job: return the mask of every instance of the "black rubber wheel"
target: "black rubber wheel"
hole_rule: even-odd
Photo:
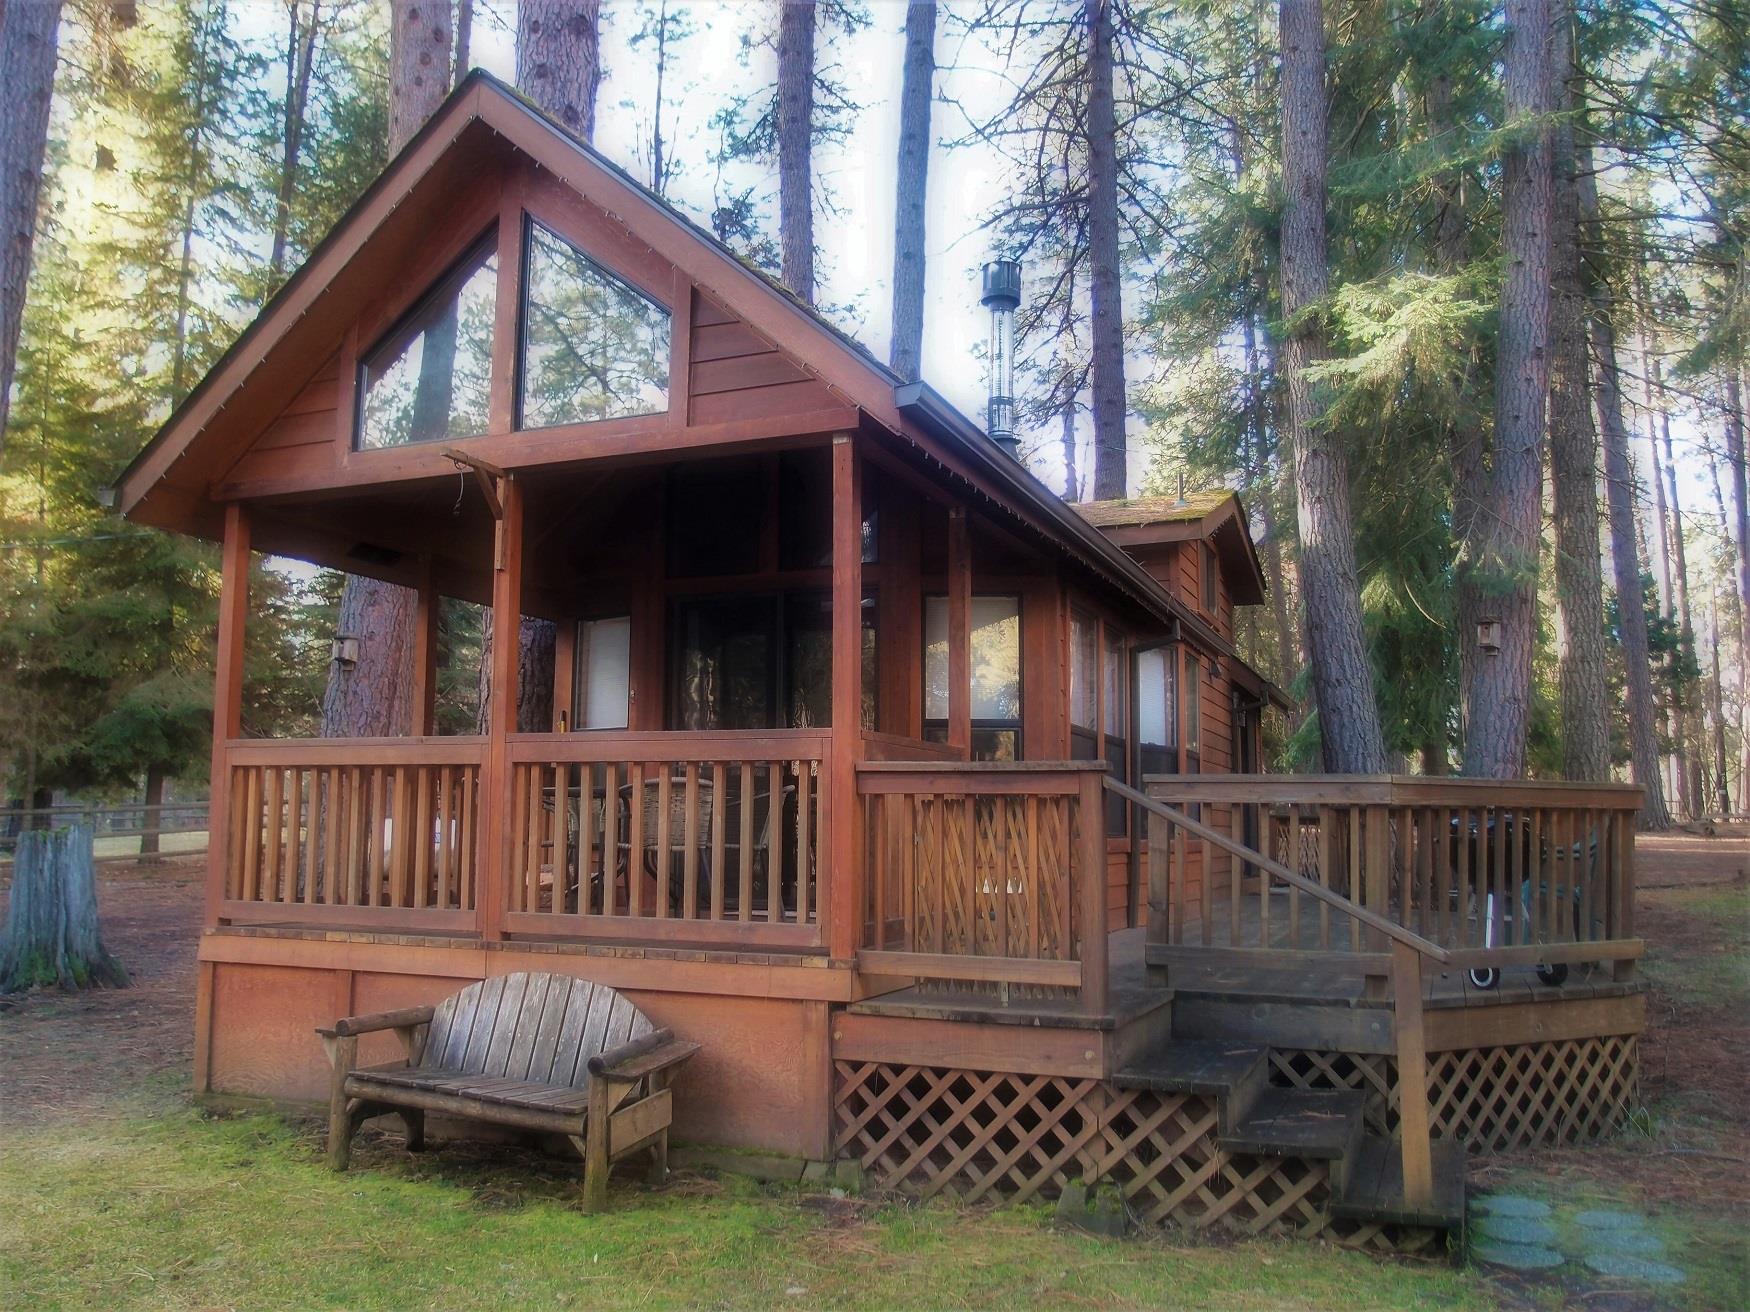
[[[1484,990],[1494,989],[1497,985],[1500,977],[1498,969],[1492,968],[1473,968],[1466,973],[1471,986]]]
[[[1541,982],[1550,987],[1560,987],[1565,983],[1569,975],[1569,965],[1564,962],[1548,965],[1539,965],[1536,969],[1537,975]]]

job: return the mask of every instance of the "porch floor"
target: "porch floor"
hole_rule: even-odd
[[[999,997],[990,986],[975,987],[925,983],[863,1000],[850,1009],[863,1014],[1006,1024],[1105,1029],[1120,1027],[1174,998],[1287,1003],[1390,1010],[1390,999],[1365,997],[1365,981],[1359,968],[1346,961],[1311,961],[1299,955],[1276,966],[1211,960],[1200,948],[1155,945],[1156,960],[1167,957],[1165,985],[1151,979],[1144,960],[1144,930],[1135,927],[1108,935],[1109,1005],[1105,1015],[1087,1015],[1072,995]],[[1560,988],[1541,984],[1533,966],[1503,968],[1496,988],[1479,990],[1460,969],[1428,973],[1427,1007],[1431,1010],[1623,997],[1644,991],[1643,980],[1616,981],[1603,967],[1576,967]],[[1316,910],[1312,935],[1302,942],[1316,942]],[[1286,919],[1286,904],[1274,915]]]

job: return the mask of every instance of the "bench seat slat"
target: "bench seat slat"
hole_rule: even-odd
[[[392,1100],[393,1090],[405,1088],[513,1106],[528,1106],[542,1109],[581,1113],[588,1107],[587,1089],[563,1089],[552,1086],[502,1077],[485,1077],[457,1071],[416,1070],[357,1072],[348,1082],[348,1089],[368,1097],[366,1086],[378,1086]]]

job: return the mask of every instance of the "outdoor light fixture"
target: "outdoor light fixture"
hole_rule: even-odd
[[[332,640],[331,651],[331,661],[338,664],[345,669],[351,669],[357,665],[359,653],[359,640],[356,636],[346,635],[338,635]]]
[[[1486,654],[1494,655],[1500,653],[1502,644],[1502,622],[1497,619],[1484,619],[1477,622],[1477,640],[1479,649]]]
[[[990,438],[1012,456],[1018,457],[1018,442],[1015,426],[1014,367],[1014,321],[1020,298],[1022,268],[1017,260],[997,259],[983,265],[983,292],[980,302],[991,311],[988,345],[989,393],[987,411],[987,431]]]

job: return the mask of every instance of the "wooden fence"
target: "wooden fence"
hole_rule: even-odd
[[[1634,934],[1634,824],[1641,791],[1631,786],[1381,776],[1157,776],[1146,780],[1147,794],[1451,953],[1454,964],[1481,967],[1583,960],[1628,960],[1639,953]],[[1326,956],[1379,954],[1386,946],[1378,932],[1245,859],[1155,815],[1151,820],[1151,943],[1243,953],[1310,953]]]
[[[1089,1012],[1104,1011],[1107,987],[1101,763],[866,762],[858,767],[858,790],[864,802],[865,896],[859,966],[866,971],[917,978],[1074,989]]]

